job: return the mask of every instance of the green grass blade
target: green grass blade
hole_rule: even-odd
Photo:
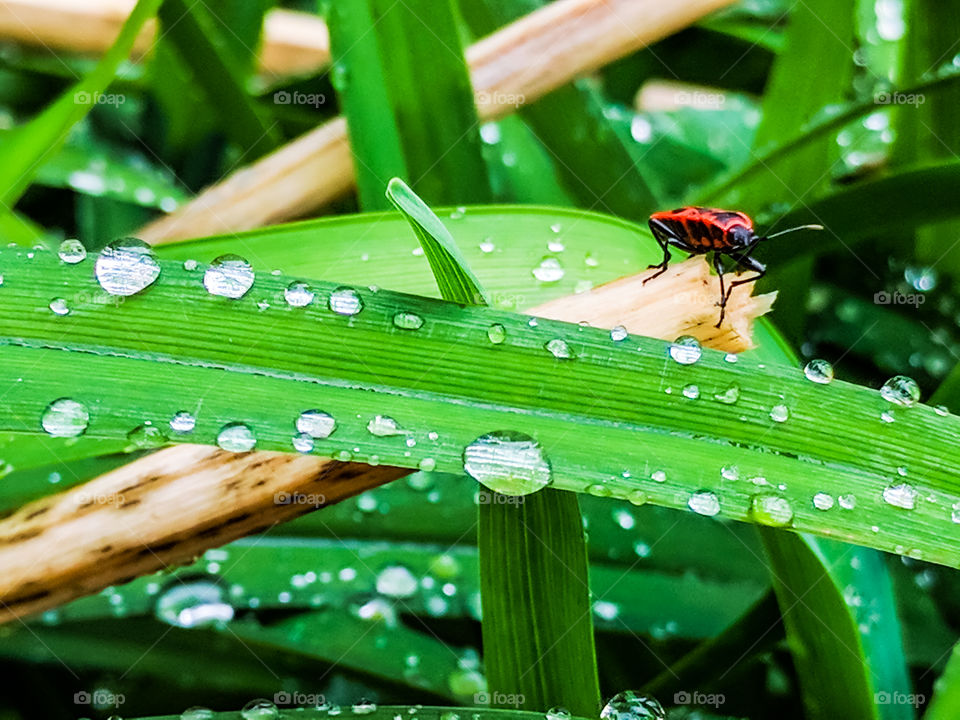
[[[960,460],[960,420],[923,405],[896,407],[874,390],[838,381],[826,386],[809,382],[798,369],[768,366],[746,357],[733,364],[708,349],[694,366],[672,361],[663,342],[640,337],[616,344],[605,331],[542,319],[532,328],[525,316],[387,292],[356,289],[364,309],[347,317],[327,309],[335,284],[313,282],[316,298],[309,308],[288,307],[282,297],[292,278],[262,274],[244,300],[230,301],[204,292],[201,272],[164,260],[159,282],[118,306],[106,303],[90,272],[91,259],[69,267],[48,252],[0,248],[4,302],[0,308],[0,367],[9,383],[0,431],[38,437],[42,412],[55,398],[72,397],[92,410],[87,438],[119,441],[148,420],[162,431],[175,411],[199,411],[196,432],[179,440],[212,444],[226,422],[249,422],[264,449],[290,450],[294,419],[306,408],[320,407],[342,422],[336,433],[317,442],[317,453],[415,467],[429,457],[440,471],[462,472],[464,448],[481,436],[502,427],[535,437],[549,457],[554,488],[640,498],[671,507],[704,506],[691,493],[714,492],[724,517],[747,521],[756,495],[781,494],[793,509],[792,528],[957,566],[960,550],[949,509],[960,499],[954,468]],[[811,502],[817,492],[856,497],[855,509],[817,510]],[[916,489],[913,510],[885,502],[884,489],[904,483]],[[371,433],[366,425],[378,415],[393,417],[403,430],[393,437]],[[734,384],[741,388],[736,413],[712,397]],[[398,312],[417,314],[424,321],[419,331],[393,324]],[[551,340],[564,340],[574,357],[560,360],[544,347]],[[48,308],[53,298],[65,297],[71,314],[59,317]],[[503,325],[507,341],[491,344],[486,332],[493,323]],[[790,410],[786,422],[774,422],[770,413],[781,404]],[[696,383],[702,399],[689,400],[679,390]],[[735,466],[740,480],[729,480],[720,469]],[[418,453],[409,453],[404,436],[418,441]],[[15,445],[6,460],[17,468]],[[69,443],[50,440],[55,450]]]
[[[923,720],[952,720],[960,715],[960,643],[954,649],[941,676],[937,680],[934,687],[934,694]]]
[[[393,178],[387,185],[386,196],[404,216],[410,224],[423,249],[437,283],[442,298],[449,301],[469,305],[488,305],[487,296],[450,233],[434,212],[400,178]]]
[[[485,492],[486,504],[481,500],[478,531],[483,609],[483,635],[490,691],[503,695],[524,697],[522,708],[544,711],[559,705],[578,715],[593,717],[599,712],[600,700],[588,580],[587,556],[579,506],[575,494],[549,490],[516,500]]]
[[[26,124],[5,135],[0,148],[0,204],[8,208],[14,205],[35,177],[44,159],[63,144],[69,130],[103,100],[102,95],[113,79],[119,66],[129,55],[136,37],[144,25],[157,11],[161,0],[138,0],[123,26],[115,42],[92,71],[63,94],[50,106]]]
[[[263,117],[245,88],[245,66],[250,65],[234,56],[233,47],[225,41],[217,42],[220,35],[229,32],[212,17],[209,9],[201,3],[188,4],[185,0],[163,0],[159,13],[162,31],[178,52],[180,58],[191,70],[193,79],[201,86],[211,109],[217,114],[221,130],[244,151],[244,158],[249,161],[275,148],[281,142],[275,124]]]
[[[576,494],[546,490],[526,499],[522,508],[515,508],[507,498],[488,491],[484,496],[492,501],[480,504],[478,511],[478,544],[482,588],[484,646],[489,685],[494,692],[495,704],[508,705],[495,698],[523,697],[523,708],[546,710],[557,705],[577,714],[593,715],[599,710],[599,686],[591,616],[586,543]],[[435,214],[401,180],[394,178],[388,185],[387,196],[408,219],[422,245],[444,300],[466,304],[486,304],[485,294],[448,231]],[[543,602],[550,602],[551,613],[542,613]],[[522,636],[517,633],[518,626],[527,630]]]
[[[333,78],[349,125],[361,204],[368,210],[387,208],[383,193],[389,177],[408,177],[414,190],[432,204],[486,202],[491,196],[480,146],[479,125],[469,78],[450,0],[407,0],[401,4],[389,0],[358,0],[334,5],[328,18],[334,59]],[[429,81],[424,81],[423,68],[429,68]]]

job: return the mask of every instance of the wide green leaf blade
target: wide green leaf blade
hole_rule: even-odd
[[[766,365],[746,358],[731,364],[722,353],[705,350],[694,365],[672,360],[668,343],[639,337],[615,343],[606,331],[541,319],[533,328],[524,316],[376,290],[354,288],[335,295],[333,308],[360,311],[349,316],[329,309],[336,285],[314,282],[315,301],[308,307],[290,307],[282,297],[292,278],[262,274],[245,298],[235,301],[209,295],[202,287],[202,268],[187,271],[180,263],[161,262],[161,280],[118,306],[106,303],[89,270],[93,258],[69,267],[50,252],[0,248],[4,302],[0,308],[0,367],[9,381],[0,431],[39,437],[44,409],[57,398],[72,397],[92,413],[85,438],[140,441],[147,421],[164,433],[174,412],[198,412],[196,432],[172,439],[212,444],[227,423],[249,423],[262,449],[291,450],[294,421],[303,410],[320,407],[338,419],[338,431],[315,445],[319,454],[414,467],[428,459],[439,471],[462,472],[464,449],[485,434],[504,428],[534,437],[550,465],[553,488],[631,497],[747,521],[758,497],[782,496],[792,511],[791,527],[956,566],[960,552],[950,508],[960,500],[955,466],[960,456],[960,421],[924,405],[897,406],[876,391],[842,382],[822,385],[808,381],[800,370]],[[88,303],[67,302],[70,314],[59,316],[48,307],[54,298],[92,298]],[[812,505],[818,492],[846,498],[825,513]],[[416,331],[394,323],[397,313],[413,313],[424,321]],[[735,384],[740,389],[736,409],[714,398]],[[491,342],[486,333],[493,324],[503,325],[504,343]],[[378,415],[393,418],[398,432],[384,435]],[[565,342],[571,358],[558,358],[546,345]],[[680,390],[696,384],[701,399],[690,400]],[[5,459],[17,468],[15,445]],[[417,441],[417,452],[408,450],[404,437]],[[70,444],[61,438],[50,442],[54,448]],[[158,394],[157,387],[180,389]]]

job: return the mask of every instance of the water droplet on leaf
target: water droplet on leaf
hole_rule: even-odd
[[[463,459],[465,472],[483,485],[492,490],[506,495],[525,495],[538,491],[551,482],[551,469],[540,445],[531,437],[522,433],[509,431],[497,431],[479,437],[465,448]]]
[[[255,274],[250,264],[242,257],[232,254],[225,254],[215,259],[207,269],[203,278],[204,287],[210,294],[231,299],[238,299],[243,297],[254,284]]]
[[[161,268],[155,254],[149,245],[136,238],[125,238],[111,243],[103,248],[97,258],[95,265],[95,276],[101,287],[108,293],[115,296],[131,296],[150,286],[160,276]]]

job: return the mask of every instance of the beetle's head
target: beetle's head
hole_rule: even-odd
[[[754,240],[755,236],[753,230],[746,226],[742,225],[736,225],[729,230],[728,234],[731,239],[731,244],[735,247],[746,247]]]

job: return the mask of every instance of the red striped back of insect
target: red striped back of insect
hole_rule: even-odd
[[[752,220],[745,213],[702,207],[685,207],[674,210],[654,213],[650,218],[664,224],[678,237],[684,238],[692,247],[699,251],[718,250],[729,248],[734,244],[729,234],[736,227],[746,228],[752,235],[753,229]]]

